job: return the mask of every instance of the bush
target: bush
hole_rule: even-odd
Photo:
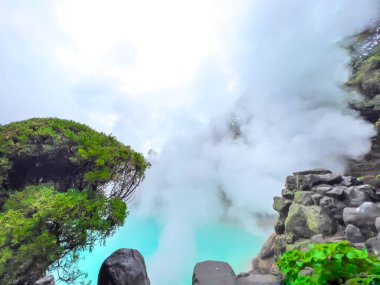
[[[22,191],[12,194],[3,207],[4,211],[0,215],[1,230],[0,235],[0,284],[34,284],[31,281],[41,277],[51,264],[57,269],[61,278],[68,283],[73,282],[79,277],[80,272],[69,272],[78,259],[79,252],[93,246],[97,240],[104,241],[119,226],[123,224],[126,217],[126,204],[116,197],[108,199],[103,196],[87,191],[82,192],[72,189],[64,193],[59,193],[50,186],[30,186]],[[64,268],[56,260],[63,258]]]
[[[353,247],[346,241],[332,243],[310,245],[310,250],[305,252],[298,250],[291,250],[284,253],[280,258],[277,264],[286,277],[285,282],[287,284],[341,284],[350,279],[356,278],[356,282],[372,282],[378,278],[377,274],[380,274],[380,262],[376,256],[369,256],[366,249],[358,249]],[[301,271],[308,267],[313,269],[312,275],[308,276],[302,276]],[[353,284],[380,284],[378,283],[350,283]]]
[[[144,172],[149,165],[141,154],[134,151],[128,146],[123,145],[112,136],[97,132],[85,125],[71,121],[55,118],[36,118],[0,126],[0,191],[9,191],[21,189],[27,185],[43,182],[54,182],[56,189],[60,191],[65,191],[69,188],[75,188],[79,190],[90,189],[94,191],[108,189],[108,195],[125,199],[129,198],[144,177]]]

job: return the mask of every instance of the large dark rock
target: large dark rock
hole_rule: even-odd
[[[228,263],[224,262],[216,261],[205,261],[197,263],[194,269],[192,281],[192,285],[235,285],[236,274]]]
[[[247,274],[238,276],[236,285],[281,285],[282,281],[280,277],[270,274],[260,274],[251,273]]]
[[[103,263],[100,269],[98,277],[98,285],[150,285],[150,281],[148,277],[145,264],[144,259],[140,252],[134,249],[119,249],[107,258]]]
[[[344,197],[348,206],[355,207],[357,207],[367,201],[371,201],[375,200],[375,194],[374,190],[371,186],[367,185],[363,185],[361,186],[353,186],[348,188],[344,190]]]
[[[313,187],[317,185],[324,184],[332,185],[340,183],[342,180],[342,176],[329,173],[331,174],[309,174],[304,176],[300,176],[298,182],[298,188],[302,190],[309,190]]]

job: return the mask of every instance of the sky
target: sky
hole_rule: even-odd
[[[149,262],[152,285],[176,284],[196,245],[195,230],[226,221],[252,232],[258,233],[257,218],[260,214],[271,214],[272,197],[280,193],[286,176],[297,170],[320,167],[343,173],[348,160],[365,154],[370,148],[370,137],[375,134],[373,128],[348,107],[351,91],[342,88],[349,76],[349,56],[343,46],[347,38],[361,31],[378,19],[380,0],[290,0],[286,1],[264,0],[123,1],[119,0],[34,1],[26,0],[0,0],[0,124],[35,117],[52,116],[76,120],[106,133],[111,133],[124,143],[147,155],[152,164],[133,204],[132,210],[141,217],[154,218],[162,225],[157,251]]]
[[[31,117],[54,116],[72,119],[86,123],[98,130],[114,134],[122,141],[145,153],[151,148],[160,149],[168,136],[177,130],[175,123],[180,121],[184,129],[195,121],[206,122],[210,116],[210,109],[223,108],[237,96],[234,87],[237,74],[229,64],[228,53],[224,52],[229,47],[228,38],[233,37],[235,25],[244,14],[249,1],[242,1],[240,5],[235,5],[233,1],[106,1],[8,1],[0,0],[0,40],[1,102],[4,107],[0,115],[0,123],[4,124],[12,121],[26,119]]]

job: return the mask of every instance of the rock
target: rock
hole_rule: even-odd
[[[147,274],[144,259],[140,252],[134,249],[119,249],[110,255],[103,263],[100,269],[98,277],[98,285],[112,285],[116,284],[121,285],[150,285],[150,281]]]
[[[346,187],[360,185],[363,183],[356,178],[351,176],[343,176],[342,178],[342,182],[340,183],[344,186],[348,186]]]
[[[323,197],[320,201],[320,206],[328,210],[332,217],[337,220],[342,220],[343,218],[343,210],[346,206],[344,202],[338,200],[338,199],[330,197]]]
[[[286,217],[288,213],[289,207],[292,202],[291,200],[288,200],[281,197],[277,197],[277,196],[273,198],[273,209],[277,211],[280,215],[282,217]]]
[[[376,192],[374,188],[370,185],[367,184],[363,185],[356,186],[356,189],[359,191],[366,193],[372,201],[375,201],[376,199]]]
[[[272,233],[266,241],[260,251],[259,256],[264,259],[267,258],[272,257],[274,254],[274,249],[276,234],[274,233]]]
[[[321,195],[325,195],[326,192],[330,191],[333,187],[330,185],[325,184],[321,184],[321,185],[316,186],[311,189],[314,192]]]
[[[305,269],[301,270],[298,274],[298,276],[311,276],[313,273],[313,268],[309,267],[305,267]]]
[[[284,198],[289,200],[293,200],[294,196],[294,192],[290,190],[286,189],[283,189],[281,193]]]
[[[285,230],[285,226],[284,219],[283,219],[279,217],[276,223],[274,229],[275,227],[275,233],[278,234],[283,234]]]
[[[259,257],[254,258],[252,261],[252,273],[259,274],[270,274],[275,260],[274,256],[269,258],[263,259]]]
[[[380,217],[377,217],[375,220],[375,226],[378,232],[380,232]]]
[[[324,197],[320,194],[314,193],[316,194],[312,194],[311,197],[312,200],[315,205],[320,205],[320,200]]]
[[[346,226],[345,233],[346,239],[352,243],[361,243],[365,241],[365,239],[359,228],[351,224],[349,224]]]
[[[375,195],[374,191],[372,187],[368,185],[363,185],[361,186],[353,186],[348,188],[344,190],[344,198],[348,206],[353,207],[357,207],[367,201],[371,201],[375,199]]]
[[[278,285],[282,284],[282,280],[279,276],[271,275],[273,274],[268,274],[262,275],[264,274],[257,274],[251,273],[249,274],[244,276],[240,276],[236,279],[237,283],[235,284],[240,285]]]
[[[369,238],[365,243],[366,246],[368,250],[372,253],[378,255],[376,256],[380,256],[380,240],[376,237],[371,237],[373,238]]]
[[[366,247],[365,244],[366,243],[353,243],[352,246],[359,249],[362,249]]]
[[[316,234],[318,235],[313,235],[315,236],[311,237],[311,242],[314,243],[324,243],[325,241],[325,240],[322,234]]]
[[[321,234],[328,235],[334,234],[336,230],[336,226],[335,222],[329,215],[327,211],[323,208],[319,206],[305,206],[298,204],[293,203],[290,207],[288,215],[285,221],[285,231],[292,233],[300,237],[309,238],[317,234]]]
[[[224,262],[216,261],[204,261],[196,264],[194,269],[192,281],[192,285],[235,285],[236,274],[228,263]]]
[[[313,205],[313,201],[311,197],[313,193],[309,191],[296,191],[294,194],[294,202],[301,204],[306,206]]]
[[[288,176],[286,179],[285,186],[286,189],[293,190],[296,188],[296,177],[292,176]]]
[[[38,280],[33,284],[37,285],[55,285],[55,283],[54,276],[52,275],[48,275]]]
[[[308,170],[296,172],[293,173],[294,176],[303,176],[313,174],[319,175],[322,174],[331,174],[332,172],[328,170],[321,168],[318,168],[314,169]]]
[[[346,207],[343,212],[343,220],[346,225],[351,224],[361,229],[364,227],[370,227],[375,228],[375,222],[376,218],[380,216],[380,204],[376,204],[372,202],[364,202],[360,207],[356,208]]]
[[[314,174],[310,174],[302,177],[302,181],[300,183],[298,188],[302,190],[309,190],[313,187],[321,184],[325,184],[332,185],[340,183],[342,180],[342,176],[334,174],[322,174],[318,175]]]
[[[336,186],[334,187],[330,190],[325,193],[325,195],[331,197],[335,198],[339,198],[343,196],[344,190],[348,188],[344,186]]]

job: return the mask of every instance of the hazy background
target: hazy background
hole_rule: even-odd
[[[215,226],[224,221],[256,234],[265,234],[256,226],[257,214],[270,213],[272,197],[280,192],[285,177],[294,171],[314,167],[324,167],[342,173],[346,159],[364,154],[370,147],[369,138],[373,133],[373,129],[347,108],[348,94],[341,87],[348,78],[348,54],[341,47],[345,38],[362,30],[379,15],[379,0],[323,0],[319,1],[303,0],[276,1],[272,0],[134,1],[9,1],[0,0],[0,124],[32,117],[55,116],[83,122],[98,130],[116,135],[121,141],[146,154],[151,148],[155,151],[149,156],[152,166],[132,206],[132,213],[146,219],[154,218],[161,228],[153,256],[147,262],[153,285],[177,285],[182,275],[196,261],[197,230]]]

